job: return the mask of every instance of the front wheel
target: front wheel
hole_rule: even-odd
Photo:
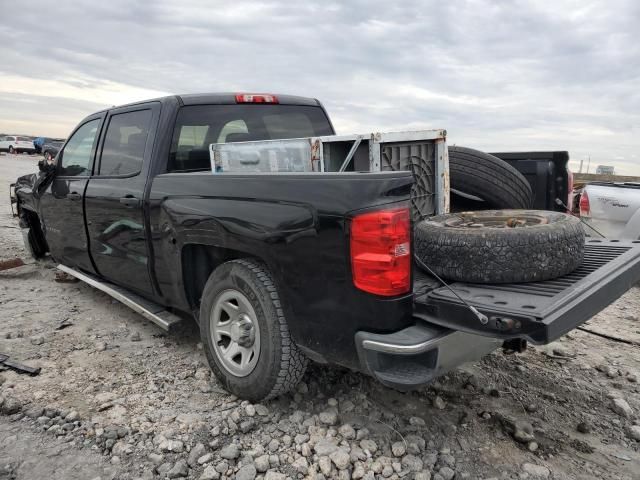
[[[15,148],[14,150],[13,146],[9,146],[9,150],[8,150],[10,154],[14,154],[15,152]]]
[[[274,282],[266,267],[257,261],[246,259],[239,259],[224,263],[212,273],[204,288],[200,310],[200,328],[202,341],[208,362],[213,372],[227,390],[241,398],[255,402],[276,397],[291,390],[303,376],[308,360],[294,343],[290,335],[281,302]]]

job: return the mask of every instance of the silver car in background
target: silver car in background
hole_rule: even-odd
[[[584,188],[580,198],[580,217],[596,231],[586,228],[586,234],[592,237],[597,237],[597,232],[610,239],[623,239],[640,240],[640,183],[633,183],[596,182],[587,184]]]
[[[4,151],[10,153],[22,153],[26,152],[31,153],[35,153],[35,147],[31,138],[23,136],[18,136],[10,135],[0,139],[0,151]]]

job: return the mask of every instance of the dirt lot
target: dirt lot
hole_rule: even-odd
[[[625,344],[578,330],[550,346],[530,348],[522,355],[492,354],[478,364],[466,366],[422,391],[404,394],[383,388],[364,375],[313,365],[295,393],[261,405],[249,405],[224,392],[208,371],[195,324],[189,324],[179,333],[170,336],[109,297],[81,283],[54,283],[54,263],[44,261],[0,272],[0,352],[30,365],[42,367],[41,375],[33,377],[0,370],[0,479],[104,479],[165,478],[217,479],[354,478],[454,479],[474,478],[623,479],[640,478],[640,388],[637,381],[640,370],[640,288],[636,287],[588,323],[587,328],[627,340]],[[0,155],[0,205],[0,260],[24,255],[20,233],[7,205],[8,185],[19,174],[35,171],[35,157]]]

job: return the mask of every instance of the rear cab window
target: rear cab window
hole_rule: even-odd
[[[184,106],[179,110],[173,135],[167,172],[179,172],[205,170],[210,170],[209,145],[213,143],[223,143],[307,137],[329,135],[333,133],[330,123],[323,109],[317,106],[283,105],[250,105],[233,104],[229,105],[196,105]]]

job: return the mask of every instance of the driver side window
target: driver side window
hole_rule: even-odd
[[[69,140],[61,154],[61,163],[59,173],[60,176],[87,176],[91,174],[91,164],[93,149],[98,127],[100,123],[100,119],[96,119],[88,122],[81,126],[73,135]]]

